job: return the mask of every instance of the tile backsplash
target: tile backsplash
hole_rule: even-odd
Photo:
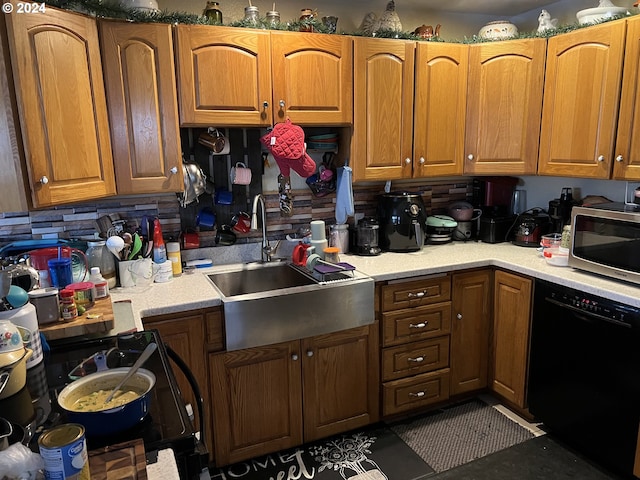
[[[135,227],[143,216],[157,216],[160,220],[165,238],[177,238],[185,228],[195,228],[195,218],[200,204],[193,204],[185,208],[180,207],[176,194],[171,194],[119,197],[28,212],[3,212],[0,216],[0,246],[18,240],[62,238],[70,239],[94,237],[98,229],[96,220],[104,215],[116,213],[130,225]],[[277,192],[265,193],[268,235],[270,239],[281,239],[313,220],[324,220],[328,225],[335,222],[335,193],[322,197],[315,197],[310,190],[294,190],[293,217],[281,217]],[[393,190],[406,190],[422,194],[428,214],[444,213],[448,203],[456,200],[471,199],[471,178],[463,178],[448,180],[394,182]],[[383,193],[384,184],[377,182],[353,187],[355,210],[358,214],[375,215],[378,194]],[[200,233],[201,247],[215,246],[215,229],[201,228]],[[261,231],[238,234],[238,242],[256,242],[261,238]],[[218,224],[229,222],[230,218],[218,218]],[[208,205],[205,197],[200,205]]]

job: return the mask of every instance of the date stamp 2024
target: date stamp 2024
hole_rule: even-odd
[[[10,2],[6,2],[2,4],[2,12],[6,14],[16,13],[17,14],[38,14],[45,13],[46,9],[46,4],[43,2],[15,2],[15,4]]]

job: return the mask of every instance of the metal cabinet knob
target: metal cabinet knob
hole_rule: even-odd
[[[174,166],[170,169],[170,173],[174,175],[178,173],[178,168]]]
[[[473,154],[469,154],[468,156],[467,154],[467,159],[471,161],[474,160],[474,156]]]
[[[295,361],[298,360],[298,356],[297,354],[293,354],[291,357],[291,359]]]
[[[463,316],[461,313],[458,313],[456,316],[457,319],[460,320],[464,317]]]
[[[425,161],[425,158],[424,157],[420,157],[419,159],[419,163],[420,165],[424,165]]]
[[[268,101],[263,101],[263,109],[266,110],[269,106],[269,105]]]
[[[411,164],[411,159],[407,157],[407,159],[406,157],[404,161],[407,165]]]
[[[285,101],[281,99],[279,102],[279,105],[281,109],[284,109],[285,105]]]
[[[308,350],[306,353],[308,357],[312,357],[314,354],[315,353],[311,350]]]
[[[47,176],[42,176],[39,181],[41,184],[45,185],[49,183],[49,180]]]
[[[603,162],[605,159],[604,155],[600,155],[597,157],[597,161],[599,162]]]
[[[407,358],[407,361],[410,362],[416,363],[420,363],[424,361],[424,357],[423,356],[419,356],[415,358],[408,357],[410,358]]]
[[[623,156],[621,155],[617,155],[615,159],[617,163],[618,162],[623,162],[624,160]]]

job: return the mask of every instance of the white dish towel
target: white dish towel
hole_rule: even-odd
[[[336,187],[336,202],[335,215],[337,224],[342,224],[346,223],[348,217],[354,215],[354,205],[352,187],[352,169],[348,166],[347,166],[337,168],[337,173],[338,177]]]

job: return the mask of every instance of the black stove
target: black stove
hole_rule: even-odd
[[[157,382],[151,392],[149,413],[140,423],[125,431],[106,436],[87,436],[87,448],[91,450],[139,438],[143,440],[148,459],[151,463],[159,450],[170,448],[174,451],[181,478],[198,478],[201,470],[207,466],[208,454],[204,445],[198,439],[182,398],[169,361],[169,355],[156,330],[145,331],[95,339],[75,339],[50,342],[50,348],[43,362],[27,371],[27,385],[19,393],[0,401],[0,410],[6,418],[24,428],[31,448],[37,452],[37,439],[44,430],[66,422],[65,414],[56,401],[58,393],[74,379],[92,373],[100,368],[111,368],[131,366],[149,343],[154,342],[159,346],[143,366],[155,374]]]

